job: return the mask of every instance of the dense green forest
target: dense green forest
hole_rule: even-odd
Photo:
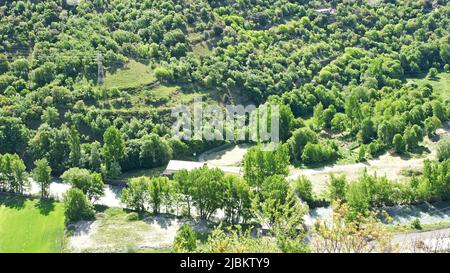
[[[128,180],[120,198],[130,222],[140,220],[144,215],[166,213],[212,221],[218,211],[223,213],[221,221],[231,229],[216,228],[198,250],[196,235],[191,225],[182,225],[175,239],[174,251],[277,251],[288,252],[325,251],[327,241],[340,234],[360,240],[357,244],[370,248],[367,237],[378,243],[380,252],[392,251],[382,245],[381,218],[374,210],[380,207],[450,200],[450,141],[448,137],[437,141],[436,130],[449,122],[450,114],[450,88],[444,78],[450,74],[450,3],[446,0],[315,0],[71,0],[21,1],[3,0],[0,4],[0,191],[26,195],[30,175],[39,186],[42,201],[52,197],[50,191],[52,177],[58,176],[71,187],[64,196],[64,217],[66,224],[83,219],[94,219],[98,210],[93,204],[105,194],[105,183],[124,180],[122,174],[135,170],[163,167],[172,159],[196,160],[199,153],[228,143],[224,140],[181,140],[172,136],[170,127],[175,123],[170,111],[177,105],[191,106],[200,97],[204,105],[254,104],[258,106],[275,105],[279,107],[280,143],[273,151],[266,151],[255,142],[242,159],[242,177],[226,173],[220,169],[204,167],[179,171],[172,177],[134,177]],[[436,158],[429,159],[404,182],[364,172],[351,184],[345,176],[331,175],[322,197],[313,192],[313,182],[304,176],[288,180],[291,166],[299,168],[346,162],[362,162],[389,152],[404,159],[431,152],[421,143],[425,139],[436,139]],[[338,230],[319,224],[314,227],[314,237],[325,244],[319,247],[305,243],[309,231],[303,229],[303,217],[310,207],[331,205],[339,218],[333,219]],[[238,224],[248,227],[254,225],[266,228],[277,244],[265,245],[264,239],[250,237]],[[239,129],[224,121],[224,131]]]
[[[220,103],[271,103],[281,105],[282,125],[281,137],[289,150],[291,163],[310,164],[332,161],[343,156],[338,140],[361,144],[360,158],[377,155],[392,147],[399,152],[415,152],[419,142],[426,133],[430,135],[449,117],[449,101],[442,97],[430,85],[420,86],[405,83],[407,78],[424,74],[434,78],[440,72],[449,70],[450,51],[449,34],[449,6],[447,1],[305,1],[301,0],[255,1],[246,0],[230,1],[132,1],[79,1],[74,5],[61,0],[48,1],[2,1],[0,8],[0,154],[18,154],[28,168],[32,168],[34,161],[46,158],[54,174],[60,174],[71,167],[82,167],[114,177],[129,170],[162,166],[171,158],[186,158],[209,147],[219,145],[219,141],[181,141],[170,137],[170,107],[174,101],[187,104],[196,96]],[[148,80],[132,85],[119,85],[113,78],[126,68],[139,69]],[[106,84],[98,83],[98,57],[100,53],[106,74]],[[341,136],[339,140],[323,137],[322,130]]]

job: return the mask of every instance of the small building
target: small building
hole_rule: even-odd
[[[200,167],[206,166],[209,168],[218,168],[222,170],[223,172],[233,174],[241,175],[242,173],[242,168],[240,167],[224,166],[216,166],[212,164],[205,162],[184,161],[178,160],[170,160],[166,168],[162,174],[161,173],[162,176],[171,177],[178,171],[185,169],[185,170],[190,171],[197,168],[202,168]]]
[[[334,14],[336,13],[336,9],[332,8],[323,8],[321,9],[316,9],[315,11],[319,13],[326,14]]]

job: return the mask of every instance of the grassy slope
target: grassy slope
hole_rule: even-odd
[[[4,195],[0,195],[0,252],[61,252],[62,250],[64,235],[64,218],[63,205],[60,203],[44,202],[42,203],[38,200],[32,200],[21,197]]]
[[[412,81],[417,83],[419,86],[423,86],[424,84],[428,83],[432,85],[434,91],[441,95],[444,100],[449,99],[450,99],[450,73],[446,72],[448,73],[439,73],[437,79],[433,80],[427,78],[425,75],[421,77],[408,79],[408,81]]]
[[[117,88],[121,89],[126,88],[131,88],[152,83],[152,82],[157,81],[152,71],[147,65],[139,63],[133,60],[130,60],[126,67],[119,69],[113,73],[106,73],[105,87],[110,88]]]

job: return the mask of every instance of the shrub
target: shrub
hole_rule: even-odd
[[[312,184],[310,180],[306,177],[304,176],[300,176],[295,182],[295,192],[298,196],[298,197],[309,205],[311,206],[314,202],[314,199],[312,189]]]
[[[411,222],[411,227],[417,230],[422,230],[423,226],[422,228],[421,223],[419,219],[416,219]]]
[[[439,161],[443,161],[449,158],[450,158],[450,137],[445,137],[438,142],[437,151],[437,156]]]
[[[333,200],[338,200],[345,201],[345,197],[346,185],[347,183],[345,175],[336,176],[332,174],[328,183],[328,192],[330,200],[335,201]]]
[[[370,198],[366,188],[366,185],[358,181],[354,181],[356,182],[349,183],[346,191],[345,198],[347,202],[349,209],[348,219],[353,219],[357,218],[357,216],[361,214],[365,214],[369,211],[370,207]]]
[[[375,157],[383,153],[384,149],[384,145],[378,140],[376,140],[372,142],[368,145],[368,150],[369,154],[373,157]]]
[[[130,212],[132,213],[127,214],[127,220],[130,221],[135,221],[139,220],[139,214],[135,212]]]
[[[428,73],[427,77],[431,79],[435,79],[437,76],[438,72],[436,68],[433,67],[429,69],[429,73]]]
[[[393,143],[395,151],[397,154],[401,154],[405,152],[406,146],[402,136],[403,135],[397,134],[394,136]]]
[[[307,143],[304,149],[302,154],[302,158],[303,162],[308,164],[315,163],[322,163],[331,161],[336,159],[337,157],[337,153],[335,148],[328,144],[322,143],[319,144]]]
[[[173,78],[173,73],[170,69],[163,67],[159,67],[155,69],[155,75],[159,81],[163,82],[167,82],[172,80]]]
[[[173,248],[175,252],[190,252],[195,250],[196,249],[196,245],[197,237],[195,232],[191,226],[187,224],[184,224],[178,229],[177,234],[174,240]]]
[[[361,162],[365,160],[366,150],[366,145],[362,144],[360,147],[360,148],[358,152],[358,161]]]
[[[72,188],[64,195],[64,207],[65,219],[66,223],[82,220],[90,220],[94,218],[94,209],[92,205],[84,194],[80,189],[76,188]]]

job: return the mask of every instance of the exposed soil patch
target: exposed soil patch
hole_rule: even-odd
[[[170,215],[162,215],[147,217],[140,220],[131,221],[127,219],[127,213],[118,207],[113,209],[107,209],[103,215],[94,221],[81,221],[73,225],[74,230],[73,235],[69,236],[67,247],[69,252],[165,252],[170,251],[173,242],[177,231],[182,224],[189,223],[197,232],[204,233],[208,231],[208,227],[206,223],[191,222],[190,220],[180,219]]]
[[[293,180],[299,176],[304,175],[310,179],[313,184],[313,190],[317,193],[323,192],[326,188],[326,184],[330,177],[330,172],[336,175],[345,174],[348,180],[356,180],[366,168],[369,174],[376,174],[381,176],[385,176],[392,180],[401,180],[407,178],[406,174],[411,171],[421,170],[423,166],[423,159],[436,159],[436,145],[439,138],[449,135],[450,131],[450,124],[448,121],[445,127],[437,130],[437,136],[431,141],[427,136],[423,141],[422,145],[427,148],[430,152],[416,158],[405,158],[391,153],[387,153],[376,158],[364,162],[352,164],[327,166],[319,168],[307,169],[291,168],[288,179]]]

